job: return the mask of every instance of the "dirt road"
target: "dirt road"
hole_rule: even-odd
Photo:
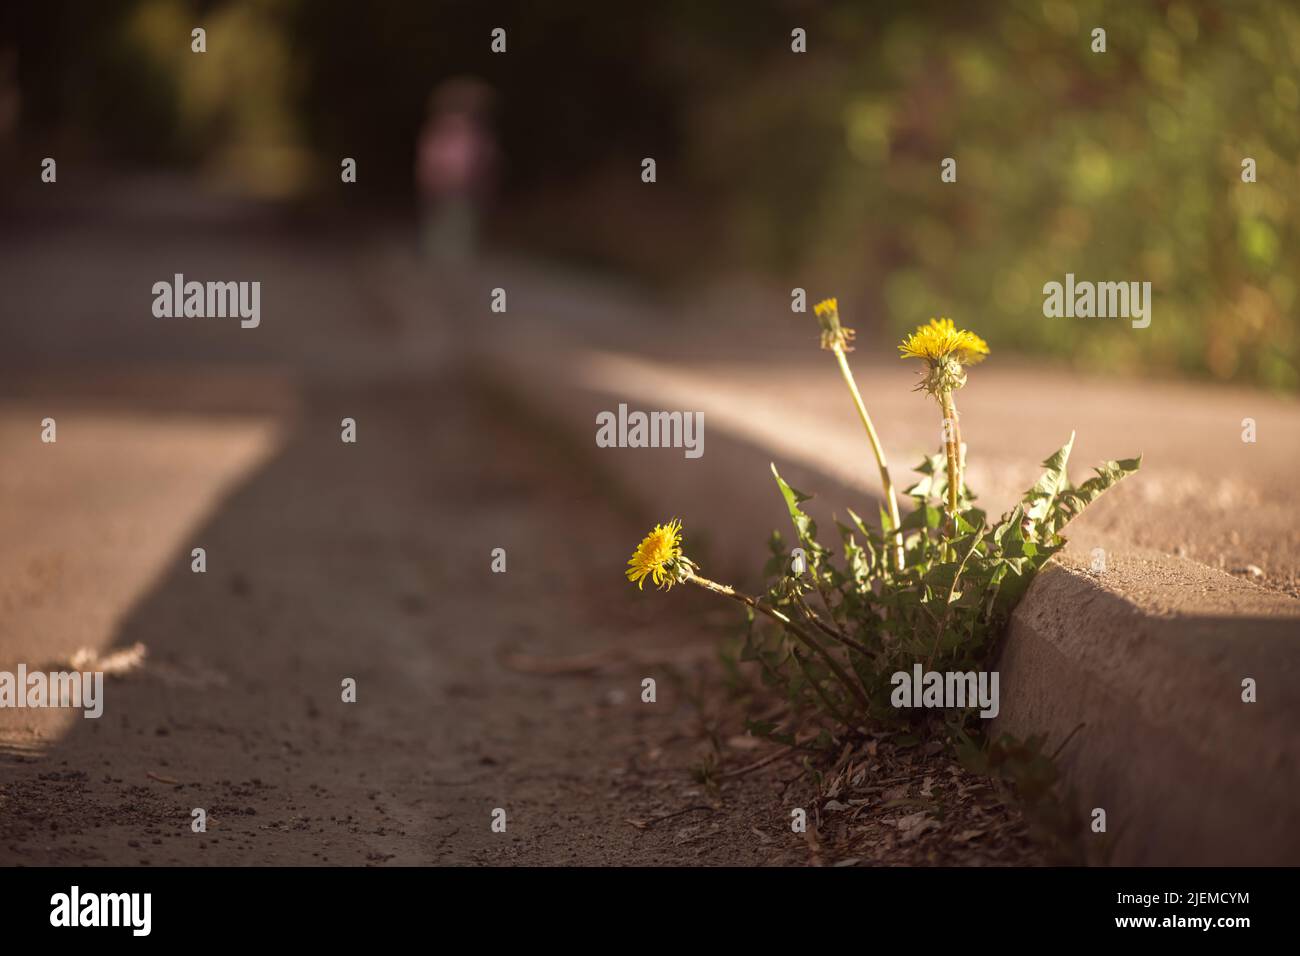
[[[148,456],[129,454],[105,483],[167,490],[115,503],[110,517],[133,548],[163,551],[149,585],[120,611],[111,646],[147,648],[144,666],[107,684],[104,717],[55,720],[46,712],[4,711],[8,754],[0,816],[0,858],[6,862],[303,863],[613,862],[657,859],[627,821],[702,801],[680,763],[651,742],[671,727],[690,730],[689,708],[658,667],[612,667],[599,677],[520,676],[498,662],[509,650],[553,656],[624,647],[641,651],[708,637],[655,626],[653,608],[622,600],[616,565],[628,533],[590,486],[492,419],[466,416],[463,390],[445,382],[315,394],[260,467],[233,486],[207,518],[193,522],[180,493],[206,455],[232,457],[235,439],[199,441],[173,426],[161,476]],[[139,569],[92,554],[109,515],[97,507],[59,534],[28,538],[28,571],[7,594],[10,626],[59,619],[59,606],[94,604],[79,588],[126,594]],[[752,861],[757,840],[751,835],[716,847],[720,862]],[[349,411],[361,425],[356,446],[340,442],[337,408]],[[655,705],[640,702],[640,679],[655,673],[664,684]],[[191,572],[190,544],[207,549],[207,573]],[[506,548],[507,572],[489,570],[493,547]],[[206,809],[208,833],[191,832],[192,809]],[[78,492],[96,483],[85,474],[57,482]],[[357,684],[356,703],[342,702],[341,681],[350,676]],[[504,835],[489,829],[498,806],[508,815]],[[121,442],[104,422],[101,452]],[[67,455],[61,463],[92,467],[93,457]],[[140,445],[168,441],[152,428]],[[59,444],[80,440],[70,426]],[[156,528],[180,532],[169,544]]]
[[[821,811],[827,795],[792,754],[743,773],[774,749],[743,734],[743,710],[724,693],[713,648],[733,616],[697,594],[637,595],[622,578],[623,564],[649,519],[520,410],[479,385],[454,346],[456,326],[411,288],[422,323],[387,310],[397,276],[375,274],[362,251],[258,224],[211,223],[201,209],[138,229],[118,219],[43,224],[4,238],[8,366],[0,393],[0,670],[66,667],[79,652],[111,670],[114,654],[144,652],[106,680],[104,716],[88,720],[65,710],[0,709],[0,864],[744,864],[834,862],[1004,862],[1037,858],[1018,819],[981,784],[935,755],[844,754],[838,795],[860,791],[853,828]],[[180,270],[207,278],[264,278],[266,314],[257,333],[203,321],[166,325],[148,315],[150,282]],[[953,795],[945,829],[912,807],[862,815],[862,806],[906,801],[923,789],[927,801]],[[812,835],[791,832],[791,808],[808,807]],[[41,442],[43,418],[57,419],[57,441]],[[342,419],[356,420],[357,442],[341,441]],[[656,701],[641,701],[643,678],[657,679]],[[85,282],[65,282],[74,262],[85,262]],[[493,572],[493,548],[505,549],[506,571]],[[203,548],[206,571],[193,571],[194,548]],[[206,832],[193,830],[194,810],[205,812]],[[355,702],[344,701],[344,680],[355,680]],[[694,771],[713,765],[712,786]]]

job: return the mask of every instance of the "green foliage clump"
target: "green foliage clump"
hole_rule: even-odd
[[[839,555],[821,543],[816,522],[801,507],[811,498],[788,484],[772,469],[793,521],[795,543],[804,553],[804,567],[792,566],[791,552],[780,532],[772,532],[763,603],[791,621],[791,627],[748,608],[739,660],[758,663],[765,683],[782,691],[798,711],[819,713],[833,719],[842,733],[872,722],[897,727],[925,719],[924,712],[892,706],[890,675],[921,663],[929,672],[986,670],[1011,613],[1040,568],[1066,543],[1061,531],[1095,499],[1140,467],[1140,458],[1105,462],[1090,479],[1076,486],[1066,477],[1072,439],[1043,463],[1044,473],[1014,509],[992,522],[964,487],[955,519],[943,511],[948,489],[944,454],[927,457],[915,470],[920,478],[907,492],[915,507],[902,521],[905,561],[900,569],[893,560],[895,537],[883,508],[879,532],[849,509],[849,524],[838,521]],[[941,711],[953,734],[964,735],[976,708]]]

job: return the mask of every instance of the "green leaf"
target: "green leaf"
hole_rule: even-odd
[[[933,478],[930,476],[925,476],[905,491],[905,494],[911,497],[922,498],[926,498],[932,494]]]
[[[1140,469],[1142,458],[1140,456],[1132,459],[1114,460],[1106,462],[1094,469],[1097,475],[1085,481],[1082,485],[1061,495],[1058,509],[1050,518],[1048,526],[1052,532],[1058,532],[1068,523],[1105,492],[1122,480]]]
[[[1057,495],[1068,487],[1067,467],[1075,436],[1073,432],[1064,446],[1042,463],[1045,470],[1034,486],[1025,492],[1023,499],[1026,515],[1036,524],[1042,522],[1051,512]]]
[[[846,508],[847,513],[853,523],[855,528],[869,541],[874,541],[875,537],[870,530],[865,524],[862,518],[850,508]],[[882,522],[888,522],[888,518],[882,506],[881,511]]]
[[[811,496],[803,493],[794,488],[782,479],[773,462],[771,468],[787,507],[800,542],[809,545],[815,545],[817,530],[815,522],[805,513],[800,509],[799,505],[806,501],[811,500]],[[813,560],[810,554],[809,561]]]
[[[1024,523],[1025,513],[1023,507],[1017,506],[1014,510],[1008,531],[1010,536],[1009,541],[1022,542],[1025,540],[1024,535]]]
[[[1050,495],[1054,495],[1065,486],[1067,465],[1075,437],[1073,430],[1071,435],[1064,446],[1041,464],[1046,470],[1034,489],[1040,490]]]
[[[999,550],[1004,547],[1004,541],[1008,532],[1013,528],[1020,529],[1023,519],[1023,506],[1017,505],[1009,514],[1004,516],[1001,522],[993,529],[992,538],[995,548]]]
[[[925,475],[933,475],[942,470],[944,459],[943,455],[937,455],[933,456],[928,456],[918,465],[913,468],[913,471]]]
[[[939,527],[942,521],[942,512],[936,507],[926,504],[918,507],[905,516],[901,523],[901,529],[906,530],[934,529]]]
[[[935,564],[924,577],[924,582],[937,591],[946,592],[952,587],[962,566],[960,561]]]
[[[892,524],[892,520],[883,503],[879,505],[879,511],[882,533],[887,533],[893,530]],[[862,521],[850,508],[848,512],[854,522],[864,534],[869,534]]]

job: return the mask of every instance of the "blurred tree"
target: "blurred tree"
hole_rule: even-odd
[[[842,0],[774,0],[737,7],[684,0],[613,6],[589,0],[341,4],[285,0],[115,0],[93,3],[5,4],[0,37],[15,37],[23,130],[37,140],[57,135],[113,157],[243,171],[268,195],[307,190],[336,178],[338,156],[358,157],[364,202],[410,201],[416,135],[430,90],[449,75],[478,75],[497,90],[505,192],[513,235],[595,262],[612,261],[678,280],[729,266],[822,282],[844,296],[872,302],[882,336],[947,313],[1004,348],[1046,353],[1096,368],[1209,375],[1300,389],[1300,332],[1296,320],[1300,173],[1300,8],[1277,2],[1026,0],[960,6],[934,0],[885,5]],[[1151,327],[1138,331],[1117,320],[1044,319],[1041,287],[1071,271],[1082,280],[1152,281],[1155,300]],[[634,175],[646,155],[655,155],[661,176],[651,193]],[[189,28],[202,22],[209,28],[209,54],[189,54]],[[491,53],[492,28],[507,29],[509,53]],[[940,182],[940,161],[957,160],[957,183]],[[790,31],[807,31],[807,53],[791,51]],[[1095,27],[1107,30],[1106,53],[1091,50]],[[1257,182],[1242,182],[1241,162],[1257,163]]]
[[[1286,389],[1300,387],[1300,340],[1295,319],[1300,78],[1300,9],[1287,4],[1191,2],[1115,3],[1021,0],[992,7],[918,3],[885,11],[847,2],[821,5],[786,19],[809,29],[809,55],[782,55],[780,44],[703,86],[693,106],[692,168],[718,188],[738,225],[742,258],[772,267],[809,269],[874,296],[892,336],[934,315],[951,315],[999,344],[1068,358],[1091,367],[1211,374]],[[1153,323],[1142,331],[1116,320],[1044,319],[1042,285],[1070,273],[1091,280],[1150,280],[1155,298]],[[939,181],[943,157],[958,159],[957,184]],[[1099,25],[1107,30],[1107,52],[1093,53],[1090,32]],[[1248,156],[1258,161],[1258,182],[1243,183],[1241,163]]]

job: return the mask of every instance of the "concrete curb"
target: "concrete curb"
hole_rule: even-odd
[[[999,729],[1015,734],[1046,733],[1052,748],[1081,723],[1083,727],[1061,754],[1060,769],[1086,809],[1105,808],[1114,845],[1112,863],[1139,865],[1292,865],[1300,860],[1300,818],[1296,797],[1300,776],[1295,729],[1300,716],[1297,602],[1188,561],[1135,551],[1109,554],[1107,571],[1094,579],[1068,554],[1043,571],[1015,612],[999,663],[1003,693]],[[1160,603],[1172,594],[1196,596],[1196,613],[1165,614]],[[1258,703],[1242,702],[1242,679],[1257,681]]]
[[[1083,725],[1062,753],[1060,767],[1080,806],[1105,808],[1112,864],[1300,864],[1300,756],[1295,729],[1300,721],[1300,602],[1190,561],[1142,551],[1107,551],[1107,572],[1091,576],[1069,552],[1040,576],[1014,615],[999,664],[1003,702],[997,728],[1017,735],[1046,734],[1049,751]],[[688,399],[670,384],[582,377],[579,356],[557,359],[526,349],[494,357],[486,376],[495,387],[513,390],[522,406],[595,456],[594,462],[646,509],[646,522],[681,516],[705,571],[743,585],[753,582],[771,528],[788,529],[788,519],[767,469],[773,459],[790,482],[818,496],[811,509],[820,521],[846,505],[873,516],[876,504],[844,481],[838,443],[819,443],[815,422],[783,448],[748,428],[743,417],[709,413],[706,455],[689,461],[679,449],[645,449],[601,454],[594,444],[596,414],[630,401],[644,408],[702,408],[710,400],[696,391]],[[1250,676],[1258,683],[1259,703],[1242,703],[1240,682]],[[538,372],[559,367],[571,373],[562,378]]]

